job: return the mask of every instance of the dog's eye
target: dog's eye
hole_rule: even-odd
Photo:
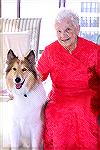
[[[23,72],[27,70],[28,69],[24,68],[22,70]]]
[[[12,69],[15,71],[18,69],[14,68]]]

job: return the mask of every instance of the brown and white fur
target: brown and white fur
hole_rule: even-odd
[[[43,105],[45,104],[46,100],[46,94],[43,85],[38,80],[37,74],[35,68],[35,56],[33,51],[29,51],[31,52],[22,60],[21,60],[14,54],[12,50],[9,50],[8,54],[7,55],[7,63],[6,76],[6,80],[7,86],[10,92],[13,94],[14,98],[12,101],[8,101],[6,105],[6,113],[8,113],[4,116],[7,116],[5,121],[6,123],[6,127],[3,131],[3,146],[6,147],[10,146],[11,150],[18,150],[20,147],[27,148],[35,150],[39,150],[41,149],[42,137],[42,129],[41,110]]]

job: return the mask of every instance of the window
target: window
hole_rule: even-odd
[[[99,34],[97,31],[81,31],[80,34],[80,36],[92,41],[96,43],[97,42],[97,38]]]
[[[97,12],[97,4],[99,3],[93,2],[82,2],[81,5],[81,12]]]
[[[99,27],[99,17],[81,17],[80,19],[80,23],[81,27]]]
[[[89,17],[91,18],[90,21],[91,21],[90,24],[91,27],[99,27],[99,17]]]
[[[96,7],[97,3],[95,2],[91,2],[90,12],[96,12],[97,10],[97,5]]]

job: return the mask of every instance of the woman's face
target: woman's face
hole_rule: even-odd
[[[59,43],[67,49],[73,50],[75,47],[77,43],[77,37],[79,33],[80,29],[80,27],[79,26],[75,26],[73,25],[71,20],[69,19],[63,19],[59,22],[56,22],[55,25],[56,32]]]

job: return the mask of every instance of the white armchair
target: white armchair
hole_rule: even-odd
[[[25,18],[9,19],[1,18],[0,21],[0,32],[15,32],[30,31],[31,33],[31,40],[30,47],[31,45],[31,50],[34,50],[36,55],[36,60],[38,59],[38,55],[39,39],[40,35],[41,19],[43,18]]]

